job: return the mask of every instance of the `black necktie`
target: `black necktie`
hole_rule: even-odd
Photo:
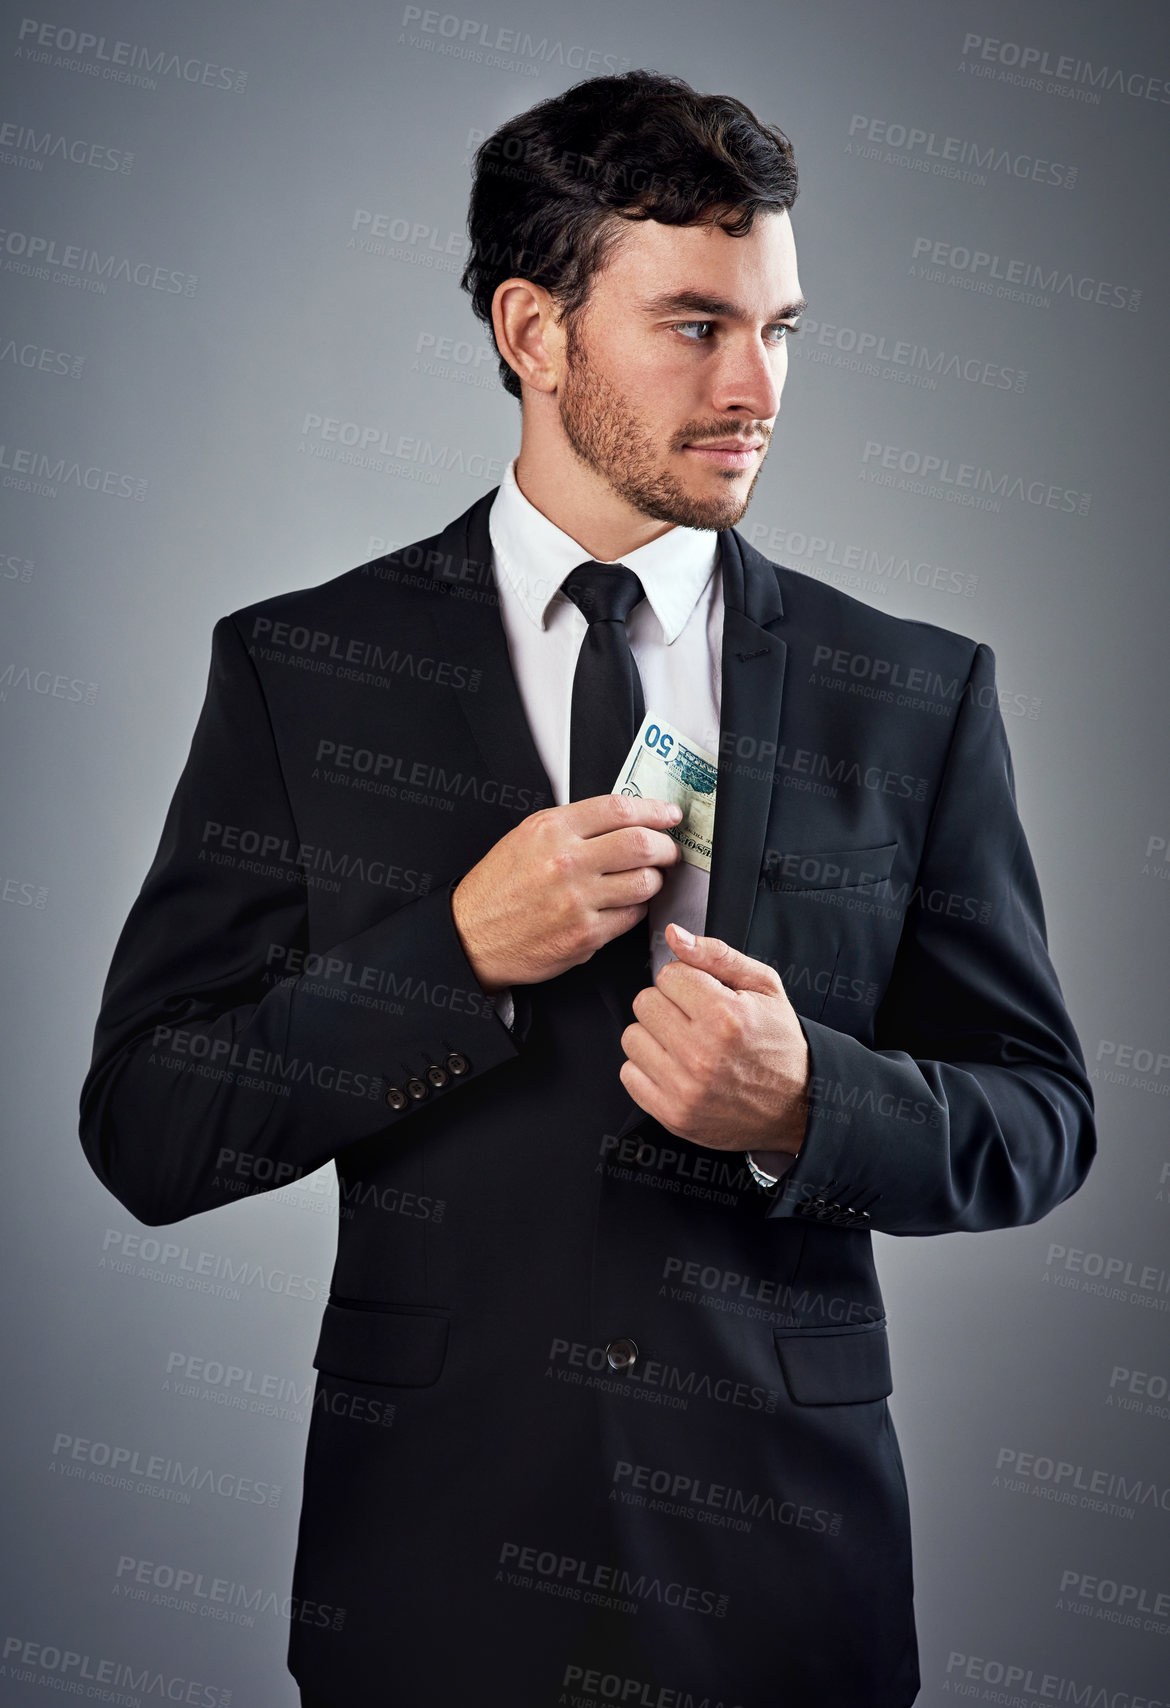
[[[645,714],[641,681],[628,639],[625,617],[644,596],[638,576],[624,565],[587,561],[569,574],[561,588],[586,618],[589,626],[581,642],[572,686],[569,797],[570,801],[610,792]]]
[[[589,560],[570,573],[561,588],[589,621],[579,652],[572,686],[569,801],[610,792],[646,713],[642,685],[627,635],[625,618],[644,595],[638,576],[625,566]],[[649,916],[597,950],[586,965],[623,1029],[634,1021],[630,1006],[638,990],[651,983]]]

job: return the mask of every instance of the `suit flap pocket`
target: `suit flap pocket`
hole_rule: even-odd
[[[865,1402],[884,1398],[892,1393],[892,1379],[885,1319],[879,1322],[796,1330],[774,1329],[774,1340],[789,1397],[798,1404],[822,1405]]]
[[[405,1309],[355,1306],[328,1302],[313,1363],[319,1371],[364,1382],[409,1387],[425,1387],[437,1381],[445,1359],[449,1327],[448,1315]]]
[[[883,845],[830,851],[786,852],[774,849],[767,850],[759,880],[760,888],[779,892],[842,888],[871,889],[889,877],[898,842]]]

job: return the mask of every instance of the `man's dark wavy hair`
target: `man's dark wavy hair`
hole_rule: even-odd
[[[641,69],[582,81],[503,123],[476,151],[467,223],[470,251],[459,282],[495,342],[490,303],[500,282],[517,275],[547,288],[570,333],[586,303],[592,277],[604,268],[623,233],[623,222],[651,218],[664,224],[718,223],[729,236],[747,235],[758,209],[790,209],[797,196],[797,172],[791,142],[778,127],[761,124],[745,105],[731,96],[699,94],[681,77]],[[514,398],[521,399],[521,381],[497,347],[501,382]]]

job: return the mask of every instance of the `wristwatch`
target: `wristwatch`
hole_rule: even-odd
[[[745,1155],[748,1168],[757,1185],[765,1189],[773,1188],[778,1184],[780,1176],[772,1175],[761,1169],[757,1166],[749,1150]]]

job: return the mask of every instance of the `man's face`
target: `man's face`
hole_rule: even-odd
[[[786,211],[757,213],[749,235],[731,239],[717,226],[672,227],[652,221],[631,224],[610,265],[592,281],[590,296],[576,326],[566,326],[565,371],[557,393],[562,428],[576,455],[640,512],[663,522],[712,530],[735,526],[743,517],[762,466],[787,372],[786,328],[803,308],[790,219]],[[741,451],[729,455],[702,448],[724,440],[737,440]]]

